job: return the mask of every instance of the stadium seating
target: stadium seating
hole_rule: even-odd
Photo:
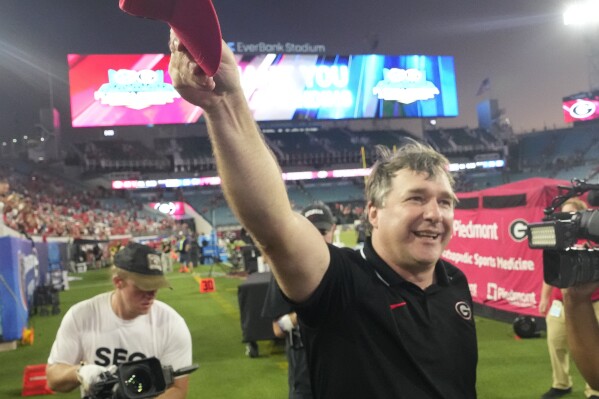
[[[138,234],[178,228],[168,217],[157,215],[142,206],[152,200],[184,200],[210,222],[214,221],[217,226],[234,226],[238,223],[227,206],[219,187],[188,188],[175,190],[160,188],[138,192],[113,191],[105,185],[113,179],[168,178],[215,175],[215,166],[210,144],[206,135],[179,137],[175,134],[166,134],[144,143],[133,140],[91,140],[74,143],[70,155],[76,159],[75,166],[62,165],[57,169],[13,159],[4,165],[4,175],[10,176],[11,187],[21,200],[21,213],[8,213],[5,219],[10,228],[23,229],[30,234],[65,236],[130,232]],[[467,164],[488,156],[506,157],[506,168],[482,170],[463,170],[455,174],[457,191],[477,190],[537,176],[569,180],[573,178],[596,178],[599,173],[599,125],[582,125],[577,127],[533,132],[511,137],[508,142],[483,129],[456,128],[426,130],[423,135],[424,140],[446,155],[452,163]],[[298,171],[361,167],[363,161],[361,149],[365,148],[366,162],[370,166],[375,158],[374,146],[383,145],[391,148],[400,146],[406,138],[418,138],[405,130],[355,131],[347,127],[313,128],[265,129],[265,139],[285,171]],[[294,208],[298,210],[315,200],[324,201],[345,212],[363,202],[363,178],[287,182],[287,191]],[[64,171],[80,168],[80,181]],[[89,180],[90,172],[101,179]]]

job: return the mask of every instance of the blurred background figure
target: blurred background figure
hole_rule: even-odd
[[[173,272],[173,260],[171,256],[172,249],[171,240],[170,238],[164,238],[161,243],[161,258],[164,272]]]
[[[262,317],[273,319],[273,332],[279,338],[285,338],[285,344],[288,366],[289,399],[306,399],[313,398],[312,394],[307,360],[301,332],[296,313],[290,303],[285,300],[274,277],[270,281],[262,311]],[[304,208],[301,212],[320,232],[327,243],[331,245],[336,227],[335,219],[329,207],[323,203],[319,202]]]

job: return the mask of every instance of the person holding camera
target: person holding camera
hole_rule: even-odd
[[[169,71],[175,88],[185,100],[203,109],[225,197],[237,218],[251,234],[263,254],[267,257],[282,292],[295,307],[302,329],[302,339],[307,351],[313,394],[315,398],[424,399],[476,399],[477,340],[471,295],[466,277],[458,268],[442,260],[441,256],[452,235],[456,198],[447,159],[430,147],[413,140],[395,151],[381,149],[366,184],[367,213],[372,232],[363,249],[339,248],[325,243],[319,231],[309,220],[292,209],[278,165],[254,120],[245,97],[235,57],[224,41],[218,72],[211,78],[204,73],[172,31]]]
[[[276,337],[285,339],[285,346],[288,363],[288,375],[289,399],[312,399],[312,394],[308,366],[305,349],[302,339],[302,335],[296,313],[290,303],[285,300],[275,279],[271,278],[262,311],[262,317],[273,319],[273,331]],[[336,221],[329,207],[320,201],[303,208],[300,213],[310,221],[321,233],[325,242],[331,245],[336,226]]]
[[[183,318],[171,307],[156,299],[157,289],[170,287],[163,273],[160,255],[148,246],[136,243],[130,243],[115,254],[112,278],[114,290],[73,305],[64,316],[51,349],[46,370],[48,384],[51,389],[58,392],[69,392],[81,385],[82,396],[93,394],[95,385],[102,381],[106,372],[114,373],[120,364],[152,357],[156,357],[163,366],[171,366],[176,370],[192,365],[192,344],[190,332]],[[175,378],[174,383],[158,398],[165,399],[185,399],[188,388],[188,375]]]
[[[564,307],[564,300],[561,290],[543,282],[542,285],[541,298],[539,304],[539,312],[545,316],[547,332],[547,342],[552,370],[552,384],[550,389],[540,397],[546,399],[558,398],[570,394],[572,390],[573,381],[569,371],[570,367],[569,346],[570,348],[566,325],[567,312]],[[573,197],[562,203],[561,212],[579,212],[588,209],[587,204],[579,198]],[[593,389],[587,384],[585,390],[585,396],[590,399],[599,399],[599,391]],[[599,289],[592,295],[595,301],[599,300]],[[599,319],[599,302],[597,302],[597,319]]]
[[[599,391],[599,301],[596,297],[596,293],[599,292],[599,282],[588,283],[571,287],[564,291],[564,297],[568,342],[572,356],[578,368],[590,387],[596,391]],[[599,396],[589,396],[592,398],[599,398]]]

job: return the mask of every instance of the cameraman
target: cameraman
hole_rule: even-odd
[[[594,282],[568,288],[564,293],[565,308],[568,342],[572,356],[580,372],[591,387],[599,391],[599,301],[593,301],[592,295],[599,290],[599,282]],[[598,398],[595,394],[592,398]]]
[[[64,316],[51,350],[46,371],[48,383],[51,389],[61,392],[68,392],[80,385],[82,396],[93,394],[93,386],[102,380],[102,373],[109,371],[113,373],[119,364],[151,357],[157,357],[163,366],[171,366],[176,370],[192,364],[192,346],[190,332],[183,318],[171,307],[155,299],[159,288],[170,287],[163,274],[160,255],[148,246],[130,242],[126,247],[115,254],[112,281],[115,289],[74,305]],[[185,399],[188,388],[188,375],[175,379],[173,384],[159,397],[163,399]]]
[[[569,352],[572,347],[569,343],[569,335],[566,325],[566,320],[568,313],[564,306],[564,302],[562,291],[543,282],[542,287],[541,299],[539,305],[539,310],[541,314],[545,315],[547,330],[547,342],[552,368],[552,386],[540,399],[558,398],[571,393],[573,382],[569,370]],[[561,207],[561,212],[579,212],[588,209],[587,204],[579,198],[574,197],[567,200]],[[591,389],[591,385],[587,384],[585,391],[585,396],[590,399],[599,399],[599,391]],[[594,300],[599,299],[599,289],[593,295]],[[599,302],[597,302],[597,316],[599,319]]]

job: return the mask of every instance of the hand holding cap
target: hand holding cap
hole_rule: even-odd
[[[222,53],[222,36],[218,19],[211,0],[119,0],[119,7],[127,13],[136,16],[159,20],[167,22],[182,43],[206,75],[211,76],[215,75],[220,65]]]

